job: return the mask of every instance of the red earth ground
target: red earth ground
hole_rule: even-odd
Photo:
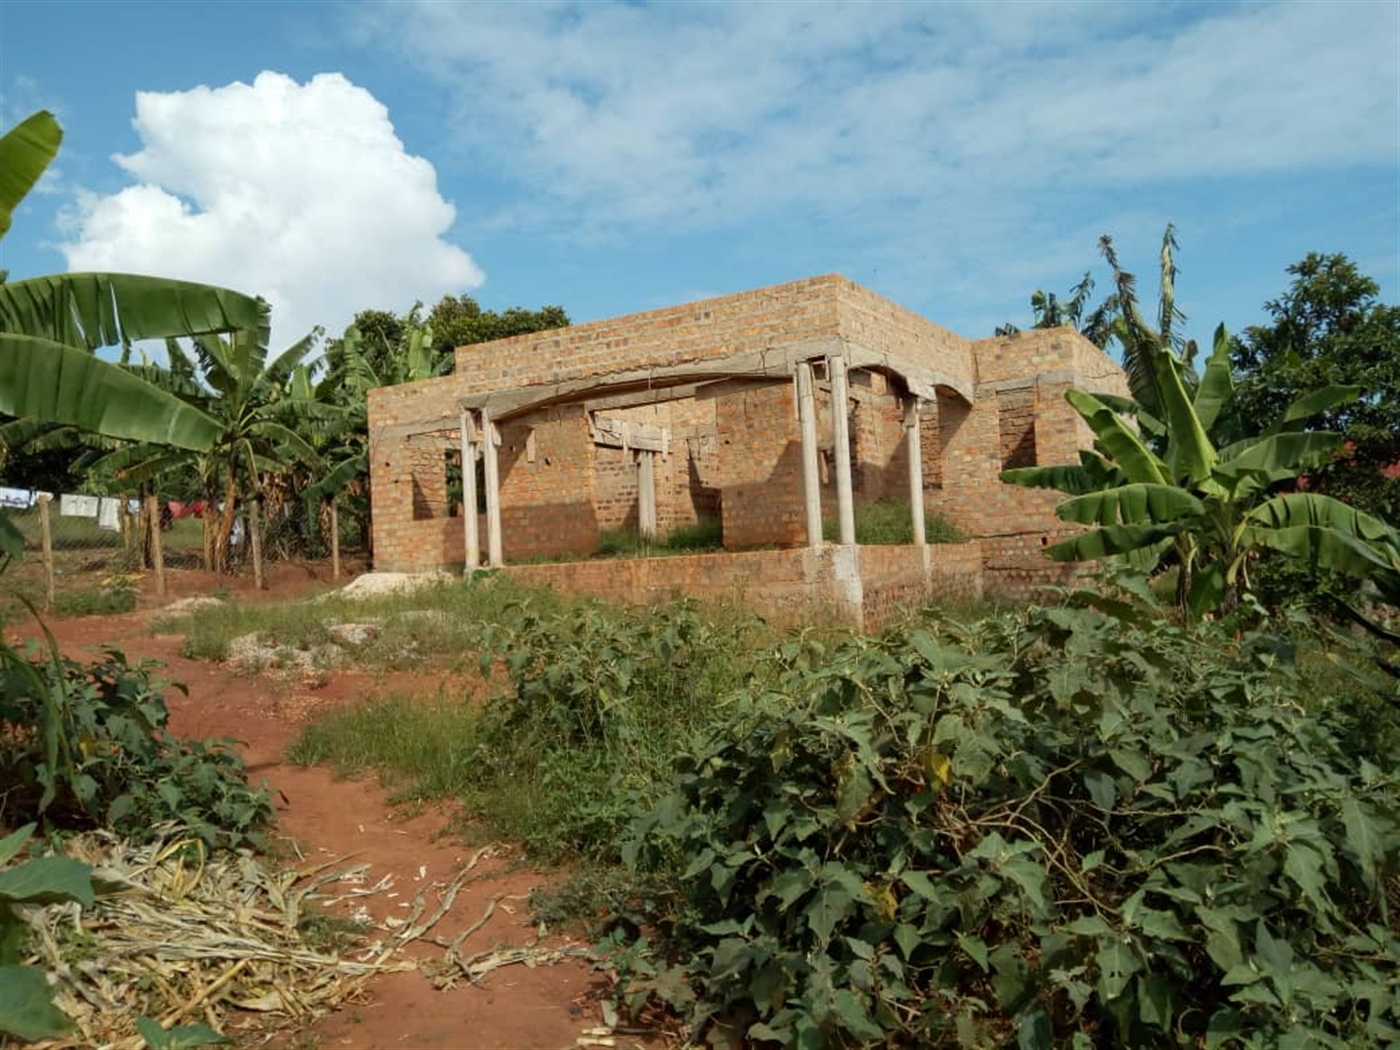
[[[180,636],[151,634],[151,611],[177,598],[229,590],[242,599],[275,601],[329,586],[329,567],[316,562],[275,565],[262,592],[254,591],[250,580],[193,572],[170,572],[166,598],[143,592],[139,611],[121,616],[50,620],[49,624],[67,654],[80,659],[105,644],[116,644],[133,660],[149,656],[165,663],[164,677],[186,684],[189,694],[167,690],[172,732],[181,737],[232,737],[238,739],[253,783],[265,780],[276,797],[278,843],[312,863],[343,857],[342,866],[369,864],[368,886],[388,875],[393,889],[359,899],[377,923],[404,912],[415,893],[427,887],[428,910],[436,908],[441,891],[479,851],[443,833],[453,815],[443,808],[409,813],[389,805],[378,781],[340,779],[325,767],[301,768],[284,759],[286,747],[306,723],[328,709],[389,691],[436,693],[441,679],[430,674],[375,674],[345,669],[303,684],[293,679],[231,674],[219,664],[182,658]],[[369,980],[362,998],[306,1028],[241,1037],[243,1046],[404,1050],[408,1048],[549,1048],[658,1045],[657,1041],[619,1035],[608,1041],[594,1035],[601,1023],[597,998],[607,985],[586,960],[572,958],[536,968],[514,965],[495,970],[475,985],[464,980],[440,991],[419,971],[384,974]],[[526,900],[531,890],[553,876],[524,864],[516,851],[503,846],[480,861],[450,908],[433,932],[448,940],[481,918],[494,898],[494,915],[460,945],[463,957],[498,946],[533,946],[538,935]],[[442,948],[422,944],[420,955],[441,958]],[[553,936],[545,943],[566,944]]]

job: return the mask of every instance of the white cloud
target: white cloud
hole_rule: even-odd
[[[416,67],[454,87],[461,107],[460,146],[507,165],[536,192],[561,201],[588,201],[588,223],[628,225],[662,220],[705,229],[785,209],[843,209],[855,202],[916,202],[930,215],[947,200],[978,211],[978,202],[1057,185],[1115,188],[1146,181],[1245,176],[1397,160],[1397,8],[1373,3],[1213,5],[1091,4],[711,4],[689,5],[535,4],[494,5],[423,2],[364,9],[360,33],[400,42]]]
[[[134,126],[142,144],[139,151],[113,159],[139,182],[107,197],[81,193],[67,223],[70,239],[61,246],[70,269],[139,272],[218,284],[266,297],[273,305],[274,349],[281,349],[320,323],[334,334],[363,308],[404,309],[417,297],[427,300],[480,286],[484,275],[469,255],[444,237],[455,219],[455,208],[439,195],[434,167],[426,160],[406,153],[383,104],[339,74],[321,74],[302,85],[282,74],[263,72],[252,82],[172,93],[137,93]]]
[[[753,234],[777,254],[800,242],[806,273],[838,268],[930,313],[998,320],[1008,290],[1080,277],[1103,231],[1151,247],[1169,218],[1198,251],[1220,230],[1218,201],[1259,202],[1262,187],[1293,177],[1299,187],[1342,172],[1395,170],[1400,154],[1400,6],[1352,0],[1223,4],[1087,3],[452,4],[420,0],[355,7],[352,34],[378,53],[388,42],[411,67],[440,82],[454,107],[441,158],[507,172],[518,195],[494,204],[481,229],[552,234],[581,247],[629,236]],[[1267,225],[1288,224],[1294,216],[1278,211]]]

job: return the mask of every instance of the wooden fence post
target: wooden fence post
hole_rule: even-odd
[[[158,496],[149,494],[146,498],[146,515],[149,529],[152,566],[155,576],[156,592],[159,597],[165,597],[167,592],[163,555],[163,541]]]
[[[256,590],[264,590],[264,583],[262,557],[260,510],[260,499],[255,497],[247,506],[247,511],[249,519],[249,532]]]
[[[42,557],[46,583],[45,602],[44,608],[46,612],[52,608],[55,598],[55,577],[50,516],[50,503],[53,495],[41,492],[38,496],[38,502],[41,531]]]
[[[338,516],[338,501],[336,497],[332,497],[330,504],[330,531],[332,567],[333,579],[339,580],[341,573]]]

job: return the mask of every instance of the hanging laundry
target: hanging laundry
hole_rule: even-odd
[[[95,496],[64,494],[60,498],[60,514],[64,516],[77,516],[93,518],[97,517],[99,510],[99,498]]]
[[[99,512],[97,516],[99,528],[111,531],[120,531],[120,501],[115,498],[102,498],[100,501]]]
[[[26,509],[34,504],[34,494],[31,490],[0,486],[0,506],[21,509]]]

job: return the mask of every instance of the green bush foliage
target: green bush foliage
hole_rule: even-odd
[[[716,1025],[741,1038],[792,1046],[1334,1047],[1384,1045],[1400,1039],[1400,939],[1393,910],[1400,851],[1400,778],[1391,757],[1349,750],[1359,735],[1348,705],[1302,695],[1288,642],[1275,636],[1148,618],[1140,607],[1094,597],[1097,608],[1034,609],[965,626],[932,618],[828,648],[795,640],[781,648],[782,682],[736,700],[725,723],[680,761],[678,788],[632,826],[623,849],[652,902],[619,920],[604,948],[632,1008],[656,998],[689,1013],[697,1036]]]
[[[679,600],[643,610],[584,600],[564,605],[516,591],[517,597],[498,609],[495,626],[480,628],[474,649],[481,653],[480,670],[502,686],[484,703],[444,698],[437,702],[390,699],[338,712],[308,729],[290,750],[295,762],[332,761],[345,772],[377,767],[397,784],[400,798],[456,797],[496,835],[520,840],[535,856],[558,859],[581,856],[616,860],[620,833],[629,820],[672,786],[674,755],[688,749],[725,714],[721,700],[767,669],[763,658],[773,638],[767,626],[754,616]]]
[[[52,1001],[52,990],[43,967],[23,964],[28,927],[14,908],[18,905],[40,905],[68,902],[90,907],[94,899],[91,867],[74,859],[55,856],[32,856],[11,864],[25,847],[37,826],[31,823],[0,839],[0,1034],[30,1041],[61,1036],[71,1029],[71,1023]]]
[[[227,742],[178,741],[167,733],[168,710],[150,664],[131,665],[120,650],[108,647],[97,662],[87,665],[61,657],[53,647],[42,657],[6,649],[0,662],[0,785],[6,823],[43,817],[63,829],[101,826],[137,841],[144,841],[155,825],[173,820],[186,825],[212,847],[257,844],[259,830],[273,815],[267,791],[248,786],[242,760]]]

